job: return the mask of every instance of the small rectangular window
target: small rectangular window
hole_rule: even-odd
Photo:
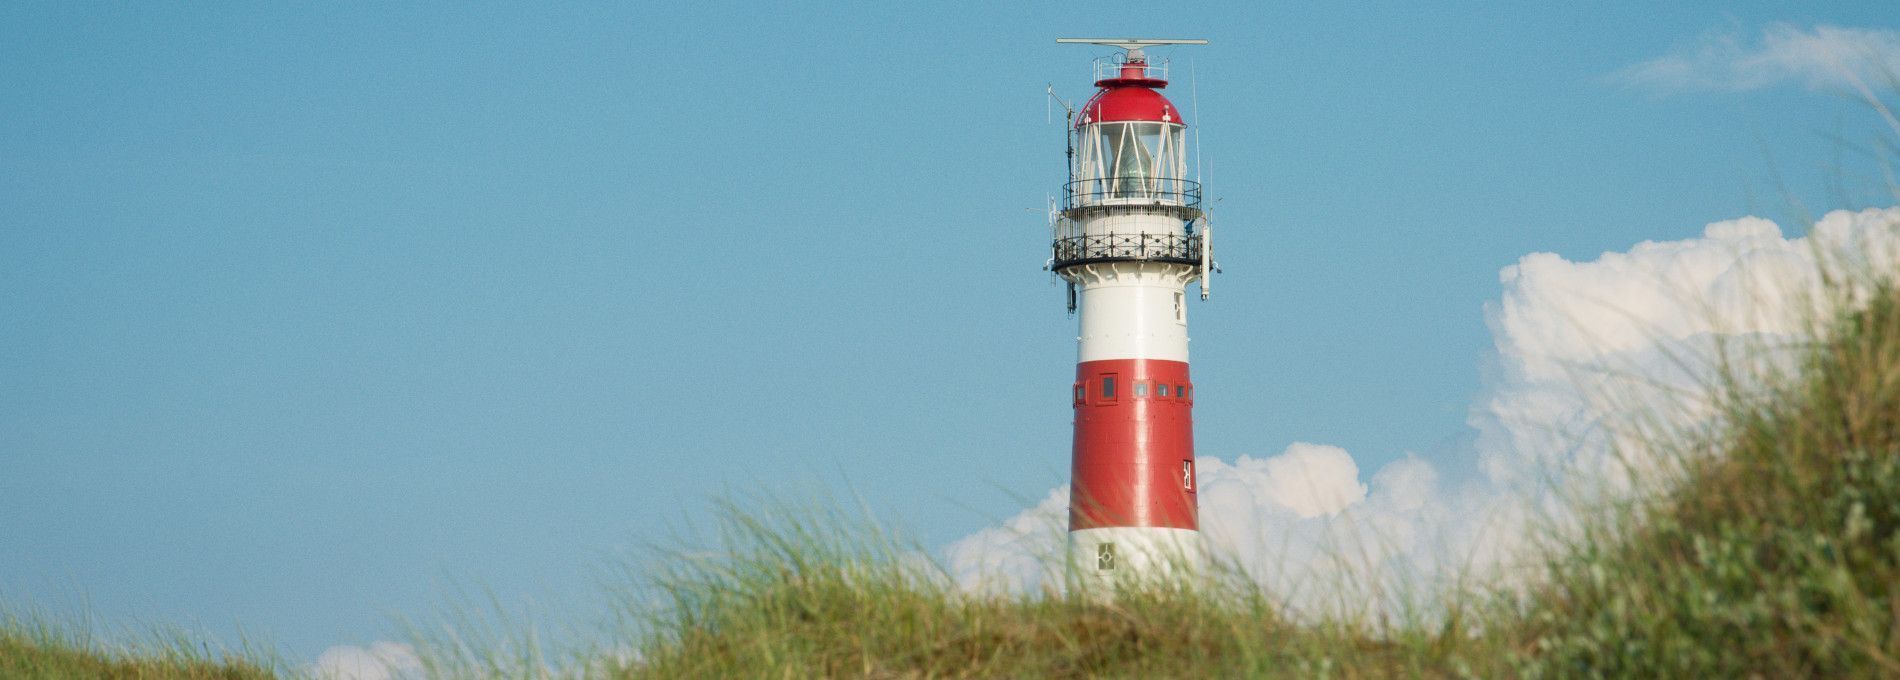
[[[1085,400],[1085,388],[1082,384],[1078,383],[1073,386],[1073,400],[1075,404],[1082,404]]]
[[[1191,459],[1182,461],[1182,467],[1183,473],[1182,482],[1185,491],[1192,493],[1195,491],[1194,468],[1194,463]]]
[[[1175,395],[1179,398],[1185,398],[1185,392],[1181,385],[1174,385],[1174,391]]]
[[[1133,383],[1134,391],[1133,396],[1137,398],[1145,398],[1147,395],[1147,383],[1143,381],[1137,381]]]
[[[1115,547],[1113,543],[1102,543],[1097,546],[1097,562],[1098,570],[1113,570],[1115,567]]]
[[[1156,396],[1162,398],[1168,397],[1170,393],[1168,385],[1164,383],[1156,383]]]
[[[1112,374],[1108,374],[1101,377],[1101,397],[1103,401],[1114,401],[1116,398],[1116,375]]]

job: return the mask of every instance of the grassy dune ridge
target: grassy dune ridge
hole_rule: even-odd
[[[1316,677],[1845,677],[1900,676],[1900,327],[1900,291],[1892,281],[1834,265],[1820,291],[1822,312],[1795,346],[1769,350],[1742,340],[1717,346],[1705,397],[1715,405],[1716,425],[1648,440],[1641,486],[1580,508],[1578,528],[1541,545],[1529,579],[1511,589],[1484,582],[1468,589],[1404,593],[1399,615],[1291,615],[1283,602],[1231,565],[1198,577],[1092,597],[1076,587],[1006,595],[961,591],[925,547],[899,539],[867,514],[832,506],[800,508],[723,504],[710,545],[672,550],[649,564],[635,565],[604,594],[617,616],[570,648],[550,649],[531,625],[501,615],[461,617],[442,625],[411,625],[409,636],[427,677],[723,678],[728,677]],[[308,674],[267,654],[214,648],[179,633],[159,633],[130,644],[109,644],[88,627],[0,609],[0,678],[173,678],[246,680]],[[1765,351],[1790,360],[1762,361]]]
[[[256,680],[277,677],[273,669],[278,665],[263,654],[212,649],[202,644],[194,644],[187,636],[173,632],[152,635],[150,640],[130,645],[107,646],[88,629],[52,623],[45,615],[19,615],[0,610],[0,678],[11,680],[61,680],[71,678],[103,678],[204,680]]]
[[[1234,571],[1096,598],[1066,591],[976,596],[959,590],[920,546],[898,540],[865,516],[833,508],[757,512],[724,505],[714,546],[676,551],[648,566],[628,569],[627,584],[608,593],[620,616],[579,649],[544,650],[532,632],[473,635],[469,625],[411,629],[427,675],[434,677],[1135,677],[1139,676],[1384,677],[1845,676],[1900,675],[1900,351],[1900,290],[1883,283],[1854,287],[1866,293],[1835,304],[1780,377],[1724,375],[1714,386],[1721,426],[1674,443],[1659,483],[1589,510],[1582,529],[1542,552],[1537,574],[1522,591],[1415,593],[1435,614],[1408,620],[1360,616],[1295,620],[1273,596]],[[107,647],[88,631],[0,613],[0,678],[259,678],[296,676],[304,672],[259,655],[213,650],[178,634],[124,647]]]
[[[1413,593],[1437,605],[1435,615],[1405,621],[1359,617],[1294,621],[1274,597],[1235,572],[1100,598],[1061,592],[976,596],[958,592],[940,570],[873,524],[838,511],[749,513],[728,505],[716,547],[676,554],[642,576],[661,606],[629,610],[614,654],[576,652],[577,667],[598,678],[777,676],[956,677],[1340,676],[1581,677],[1642,675],[1803,677],[1900,675],[1900,487],[1900,296],[1891,285],[1874,285],[1835,317],[1818,320],[1793,369],[1776,376],[1720,374],[1712,387],[1722,423],[1710,433],[1663,442],[1666,471],[1651,485],[1590,509],[1582,529],[1544,551],[1537,575],[1522,592]],[[509,655],[448,655],[430,660],[447,675],[514,675]]]
[[[1548,557],[1542,583],[1526,606],[1501,615],[1516,626],[1534,667],[1583,674],[1617,675],[1635,673],[1740,675],[1752,671],[1780,677],[1900,674],[1900,504],[1900,297],[1890,285],[1875,286],[1869,302],[1827,324],[1794,376],[1777,383],[1764,398],[1726,392],[1722,433],[1678,457],[1680,477],[1666,493],[1605,511],[1574,543]]]
[[[1583,529],[1542,553],[1537,575],[1522,592],[1414,593],[1436,605],[1435,615],[1407,620],[1355,617],[1293,619],[1273,596],[1234,571],[1096,598],[1069,590],[989,596],[961,592],[919,546],[901,541],[863,515],[832,508],[760,512],[724,505],[714,546],[680,551],[627,573],[627,585],[609,593],[620,615],[581,649],[543,650],[532,631],[471,636],[467,625],[411,629],[427,675],[434,677],[1132,677],[1169,676],[1354,677],[1845,676],[1900,675],[1900,375],[1900,291],[1881,283],[1820,321],[1791,371],[1763,383],[1758,376],[1728,376],[1713,387],[1723,424],[1710,433],[1676,442],[1661,483],[1590,510]],[[108,647],[86,630],[0,613],[0,678],[241,678],[294,677],[304,672],[261,656],[211,649],[177,634],[126,647]]]

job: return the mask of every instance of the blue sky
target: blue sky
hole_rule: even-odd
[[[757,7],[705,3],[544,7],[366,4],[164,7],[13,3],[0,14],[0,395],[0,597],[11,604],[84,605],[104,622],[186,622],[232,640],[242,630],[307,659],[328,646],[390,636],[390,613],[424,615],[459,583],[483,584],[505,601],[586,602],[603,563],[687,527],[718,496],[850,494],[937,546],[1015,512],[1066,476],[1074,327],[1045,271],[1044,197],[1062,183],[1061,128],[1045,123],[1044,86],[1084,99],[1093,48],[1054,45],[1054,37],[1102,34],[1210,38],[1212,46],[1171,50],[1182,104],[1192,63],[1220,232],[1215,299],[1192,310],[1200,455],[1268,454],[1298,440],[1344,446],[1366,465],[1457,450],[1491,341],[1481,309],[1499,294],[1498,270],[1537,250],[1581,259],[1643,241],[1693,237],[1710,221],[1879,202],[1860,143],[1873,135],[1865,106],[1795,79],[1742,89],[1642,82],[1629,69],[1726,35],[1747,43],[1777,23],[1895,29],[1892,6],[1862,2],[1567,5],[1478,11],[1391,4],[1295,8],[1239,3],[1160,12],[1152,4]]]

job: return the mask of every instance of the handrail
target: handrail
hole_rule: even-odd
[[[1092,61],[1093,81],[1121,78],[1122,69],[1124,65],[1130,65],[1126,60],[1126,55],[1118,53],[1107,57],[1099,57]],[[1152,61],[1141,64],[1144,78],[1158,80],[1168,80],[1169,63],[1166,59],[1157,62]]]
[[[1064,211],[1085,207],[1109,205],[1138,205],[1145,201],[1153,204],[1198,209],[1202,201],[1202,188],[1198,182],[1178,178],[1156,177],[1119,176],[1070,181],[1064,185]]]
[[[1085,235],[1057,238],[1052,241],[1053,269],[1082,264],[1117,261],[1159,261],[1193,265],[1199,263],[1201,254],[1201,237],[1197,234],[1158,234],[1136,233]]]

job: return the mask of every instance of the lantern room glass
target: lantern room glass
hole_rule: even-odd
[[[1161,150],[1161,123],[1121,123],[1104,125],[1105,145],[1112,156],[1112,194],[1117,197],[1135,197],[1150,193],[1156,172],[1155,157]]]
[[[1103,199],[1133,199],[1182,198],[1185,164],[1184,127],[1178,124],[1146,121],[1096,123],[1085,127],[1082,132],[1084,150],[1076,180],[1082,180],[1076,188],[1075,199],[1086,202]]]

